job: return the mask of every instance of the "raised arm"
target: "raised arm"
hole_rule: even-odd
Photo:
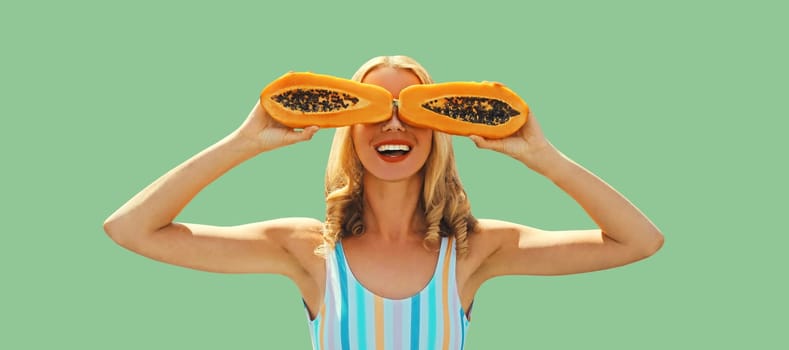
[[[526,125],[513,136],[498,140],[487,140],[472,135],[472,139],[479,147],[495,150],[509,155],[550,180],[575,200],[597,225],[600,229],[556,231],[547,231],[512,223],[490,220],[480,220],[481,235],[492,244],[491,252],[483,265],[487,277],[516,274],[554,275],[576,273],[604,269],[622,265],[642,259],[655,253],[663,244],[663,235],[644,214],[621,194],[601,179],[564,155],[546,140],[534,116],[530,115]]]
[[[252,272],[290,274],[299,269],[299,262],[291,252],[301,245],[319,241],[320,222],[314,219],[296,218],[275,220],[231,227],[226,227],[172,222],[191,200],[206,186],[234,167],[262,152],[311,138],[317,130],[314,126],[298,132],[276,123],[257,103],[241,126],[229,135],[168,172],[141,191],[107,218],[104,224],[104,230],[115,242],[128,249],[145,256],[168,263],[206,271],[234,273]]]

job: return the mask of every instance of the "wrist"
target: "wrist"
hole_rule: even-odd
[[[552,180],[560,175],[560,172],[573,162],[552,145],[549,143],[532,153],[519,159],[526,166],[538,173]]]
[[[256,155],[265,151],[261,146],[260,142],[257,138],[246,135],[238,130],[237,129],[219,142],[226,144],[230,149],[246,158],[250,158],[256,156]]]

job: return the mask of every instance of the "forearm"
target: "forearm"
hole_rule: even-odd
[[[546,177],[574,199],[600,228],[606,236],[622,244],[648,251],[656,250],[662,243],[662,235],[655,225],[635,206],[631,202],[600,178],[567,157],[552,146],[542,151],[534,170]]]
[[[152,232],[171,223],[189,202],[206,186],[234,167],[259,153],[252,143],[234,133],[219,141],[163,175],[132,198],[112,214],[105,222],[105,231],[116,231]]]

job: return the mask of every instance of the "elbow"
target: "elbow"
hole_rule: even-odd
[[[630,262],[633,262],[645,259],[653,255],[662,248],[664,241],[664,236],[658,229],[654,230],[637,235],[639,239],[623,242],[619,242],[621,245],[627,252]]]
[[[658,229],[648,235],[649,239],[643,243],[641,251],[644,258],[650,257],[659,251],[663,247],[665,240],[664,236]]]
[[[129,227],[121,222],[120,220],[111,218],[109,218],[104,221],[103,225],[103,229],[106,235],[111,239],[117,244],[124,247],[129,247],[132,243],[132,241]]]
[[[119,226],[115,220],[109,218],[104,221],[103,225],[103,229],[106,235],[116,243],[121,245],[122,240],[122,235]]]

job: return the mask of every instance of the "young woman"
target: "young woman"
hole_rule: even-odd
[[[165,174],[127,202],[105,221],[105,232],[119,244],[135,252],[163,262],[206,271],[230,273],[272,273],[285,275],[296,283],[306,306],[314,349],[462,349],[474,295],[483,282],[501,275],[562,275],[605,269],[630,263],[653,255],[663,244],[663,235],[635,206],[606,183],[561,153],[545,138],[533,114],[515,135],[495,140],[470,136],[478,147],[501,152],[551,180],[583,208],[600,228],[584,230],[548,231],[516,223],[474,218],[457,174],[450,136],[430,129],[413,127],[400,120],[396,108],[389,120],[376,124],[360,124],[336,129],[326,172],[326,222],[310,218],[285,218],[229,227],[176,222],[172,221],[197,193],[230,169],[260,153],[312,138],[318,127],[309,127],[299,132],[280,125],[257,103],[241,126],[231,134]],[[401,89],[411,85],[433,83],[425,69],[407,56],[375,57],[360,68],[352,79],[384,87],[397,99]]]

